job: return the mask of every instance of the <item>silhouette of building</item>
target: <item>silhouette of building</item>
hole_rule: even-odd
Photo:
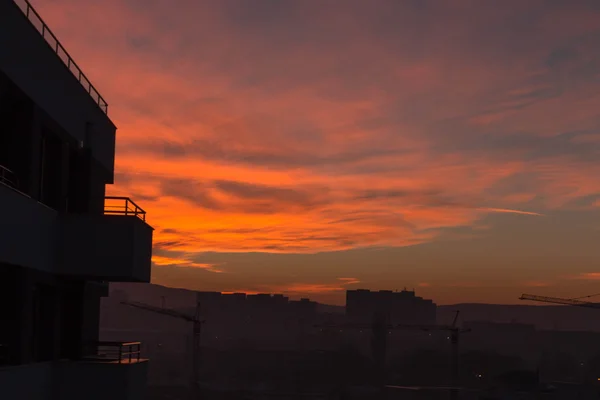
[[[0,0],[0,351],[0,399],[126,399],[143,398],[147,363],[140,357],[137,343],[98,343],[100,299],[108,294],[108,282],[124,281],[149,282],[152,246],[152,229],[145,221],[145,212],[127,198],[109,198],[105,196],[105,184],[113,184],[116,128],[107,115],[107,104],[52,32],[26,0]]]
[[[436,304],[431,300],[424,299],[415,295],[414,291],[403,290],[399,292],[387,291],[388,290],[374,291],[362,289],[348,290],[346,293],[346,314],[349,318],[366,321],[370,321],[376,313],[387,316],[388,320],[393,323],[424,324],[435,324],[436,320]]]

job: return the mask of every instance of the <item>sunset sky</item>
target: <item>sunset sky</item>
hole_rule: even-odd
[[[115,184],[108,193],[129,196],[148,212],[148,222],[155,227],[153,283],[200,290],[274,292],[343,305],[345,288],[410,289],[441,304],[460,302],[517,303],[521,293],[574,297],[600,292],[600,0],[529,1],[329,0],[34,0],[35,7],[109,104],[109,115],[118,127]]]

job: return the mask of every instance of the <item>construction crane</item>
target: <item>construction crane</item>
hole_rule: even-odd
[[[453,321],[451,325],[411,325],[403,324],[395,325],[395,328],[400,329],[407,329],[427,331],[446,331],[450,332],[451,350],[451,386],[450,391],[452,400],[458,399],[459,369],[459,341],[460,335],[471,331],[471,328],[461,328],[456,325],[459,315],[460,310],[457,310]]]
[[[164,308],[164,297],[162,300],[163,307],[158,307],[139,302],[129,301],[122,301],[121,304],[156,313],[169,316],[187,321],[192,323],[192,369],[190,377],[191,395],[191,399],[195,400],[199,399],[200,389],[199,378],[200,380],[199,374],[201,326],[206,322],[200,319],[200,293],[197,292],[195,312],[193,316],[170,309]]]
[[[579,299],[592,297],[600,295],[600,294],[595,294],[569,299],[553,297],[528,294],[523,294],[518,298],[521,300],[525,300],[556,304],[566,305],[580,307],[600,309],[600,303],[594,303],[581,300]],[[538,373],[539,375],[539,368]]]
[[[576,306],[580,307],[595,308],[600,309],[600,303],[594,303],[580,300],[576,298],[572,299],[559,298],[553,297],[542,296],[527,294],[523,294],[518,298],[521,300],[526,300],[557,304]],[[591,297],[595,295],[591,295],[589,296],[585,296],[580,298]]]
[[[451,368],[451,376],[452,386],[450,390],[452,400],[458,399],[459,356],[459,338],[462,333],[470,332],[470,329],[461,328],[456,325],[460,311],[456,312],[452,325],[434,325],[391,324],[386,322],[386,317],[380,314],[375,314],[372,324],[358,323],[330,324],[326,324],[314,325],[319,328],[356,329],[366,330],[371,328],[372,336],[372,356],[378,370],[379,376],[383,376],[383,372],[385,368],[385,356],[387,345],[387,332],[394,329],[432,331],[446,331],[450,332],[451,349],[452,354],[451,359],[452,363]]]

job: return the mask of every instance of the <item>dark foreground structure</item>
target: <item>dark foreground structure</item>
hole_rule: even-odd
[[[153,228],[145,222],[145,212],[127,198],[105,197],[105,185],[113,183],[116,129],[108,116],[108,105],[65,49],[26,0],[0,0],[0,399],[143,399],[148,362],[140,357],[139,343],[98,342],[100,299],[108,293],[108,282],[149,282],[150,277]]]

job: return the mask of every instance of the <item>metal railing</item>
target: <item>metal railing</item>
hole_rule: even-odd
[[[104,342],[89,343],[88,353],[83,359],[99,362],[109,362],[121,364],[139,362],[141,358],[141,342]]]
[[[4,184],[14,189],[18,190],[18,180],[16,174],[7,168],[1,165],[0,166],[0,183]]]
[[[40,33],[47,43],[62,61],[67,68],[80,83],[105,114],[108,114],[108,104],[99,93],[62,45],[46,24],[35,10],[28,0],[13,0],[36,30]]]
[[[104,213],[107,214],[116,215],[135,216],[139,218],[144,221],[146,221],[146,212],[128,197],[110,196],[106,196],[105,199]]]

